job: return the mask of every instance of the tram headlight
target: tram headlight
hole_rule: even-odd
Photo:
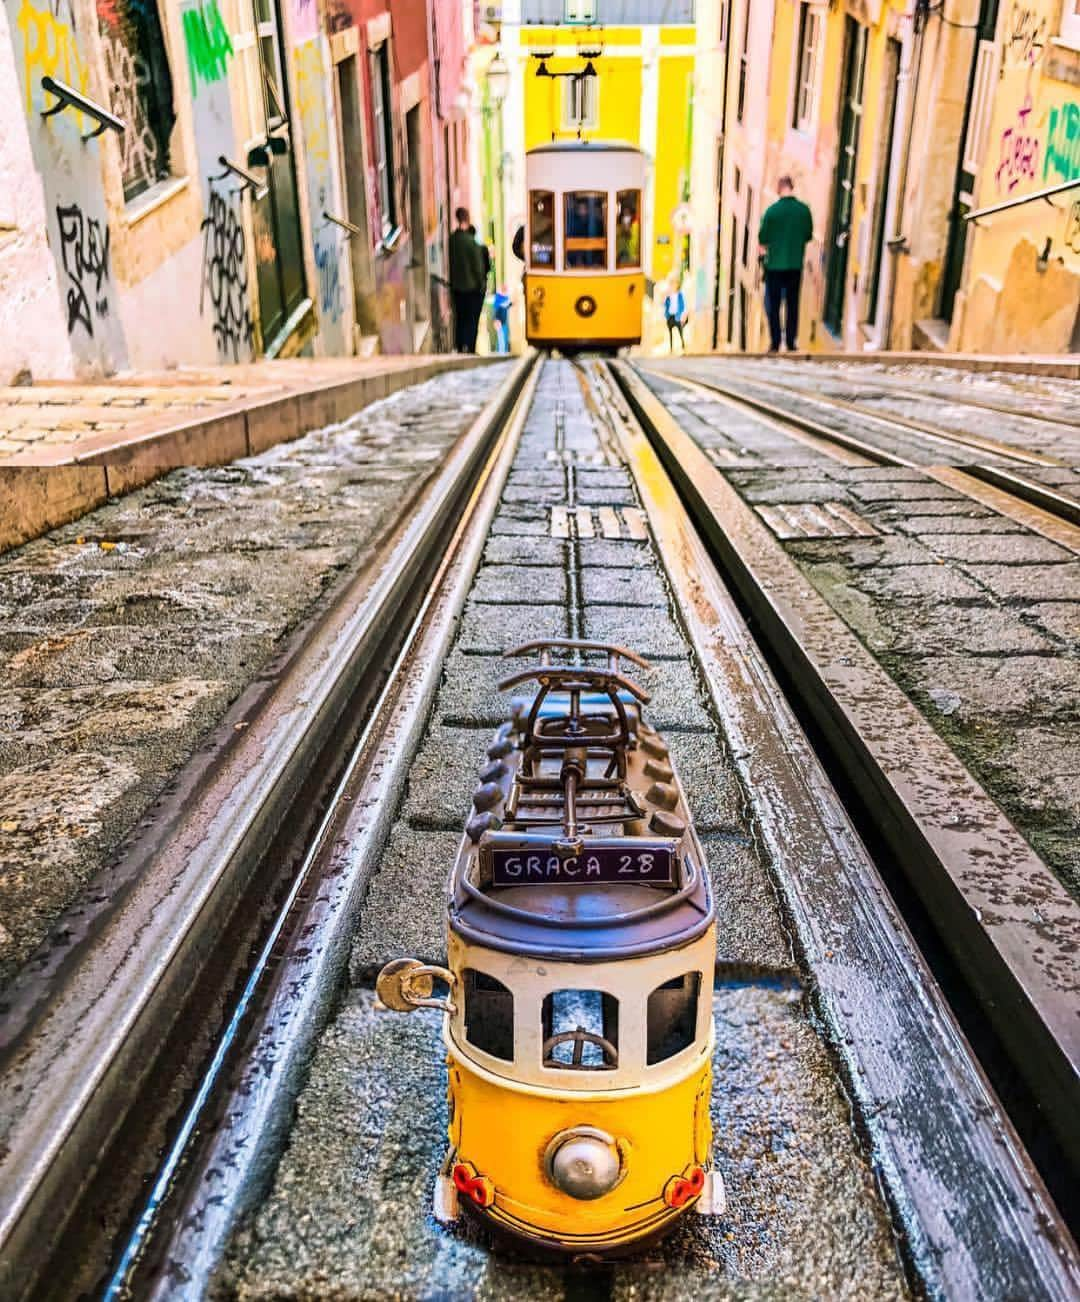
[[[559,1132],[549,1143],[544,1157],[545,1169],[550,1182],[567,1195],[582,1200],[593,1200],[611,1191],[621,1180],[624,1174],[622,1154],[614,1138],[598,1128],[579,1126]]]

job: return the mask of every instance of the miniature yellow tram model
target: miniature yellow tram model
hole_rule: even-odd
[[[474,808],[450,876],[448,907],[448,969],[397,959],[379,973],[378,994],[393,1010],[442,1007],[449,1068],[449,1150],[437,1181],[434,1210],[441,1220],[455,1220],[464,1206],[497,1229],[529,1244],[574,1255],[616,1255],[667,1232],[685,1211],[722,1212],[723,1186],[711,1163],[710,1105],[715,914],[704,857],[663,739],[641,716],[649,696],[623,673],[619,662],[647,663],[621,647],[582,641],[531,642],[508,655],[537,654],[539,662],[503,681],[503,690],[537,684],[537,691],[496,734],[474,795]],[[432,998],[435,979],[449,985],[447,999]],[[554,662],[566,652],[580,664]]]
[[[584,348],[612,350],[640,342],[645,285],[642,262],[642,202],[645,175],[644,154],[627,144],[580,141],[535,147],[526,154],[527,216],[524,245],[525,263],[524,290],[527,340],[538,348],[558,348],[568,353]]]

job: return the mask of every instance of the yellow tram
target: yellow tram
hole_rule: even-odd
[[[504,689],[535,682],[539,690],[496,735],[474,796],[474,809],[449,880],[448,969],[397,959],[380,972],[378,994],[390,1008],[441,1007],[449,1070],[449,1150],[436,1185],[435,1212],[441,1220],[455,1220],[463,1206],[518,1242],[575,1256],[618,1255],[668,1231],[684,1211],[722,1212],[724,1188],[712,1166],[710,1109],[715,915],[705,861],[664,741],[640,716],[648,695],[619,668],[623,659],[648,667],[632,653],[603,643],[531,642],[510,655],[539,652],[539,663],[506,679]],[[449,985],[447,1000],[431,997],[435,979]],[[553,663],[557,651],[573,652],[579,664]]]
[[[642,261],[645,166],[643,153],[628,144],[580,141],[540,146],[526,154],[528,209],[524,243],[525,267],[524,287],[527,341],[538,347],[571,353],[583,348],[612,350],[640,342],[645,286]]]

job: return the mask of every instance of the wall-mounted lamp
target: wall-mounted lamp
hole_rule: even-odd
[[[501,51],[497,49],[487,68],[486,75],[486,82],[490,99],[496,107],[503,103],[508,92],[510,75],[508,66],[502,56]]]
[[[67,84],[56,80],[45,74],[41,80],[42,89],[57,97],[57,102],[49,108],[42,111],[41,117],[47,118],[68,108],[81,112],[94,119],[98,125],[94,130],[81,136],[84,141],[97,137],[108,128],[123,136],[127,128],[123,121]]]
[[[271,155],[282,156],[288,152],[288,142],[282,137],[268,135],[262,145],[256,145],[249,149],[247,156],[247,167],[255,167],[268,168],[271,164]]]
[[[268,194],[269,186],[261,185],[255,177],[225,156],[220,154],[218,161],[225,170],[219,175],[209,179],[216,181],[221,180],[232,174],[241,179],[240,193],[249,188],[253,193],[253,199],[260,200]]]

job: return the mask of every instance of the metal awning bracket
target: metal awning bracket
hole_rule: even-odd
[[[78,111],[92,118],[97,124],[94,130],[82,135],[84,141],[97,137],[107,129],[112,130],[121,135],[125,134],[126,128],[124,121],[67,84],[57,80],[48,75],[44,75],[41,80],[42,89],[56,97],[56,103],[41,112],[42,118],[47,118],[68,108]]]

